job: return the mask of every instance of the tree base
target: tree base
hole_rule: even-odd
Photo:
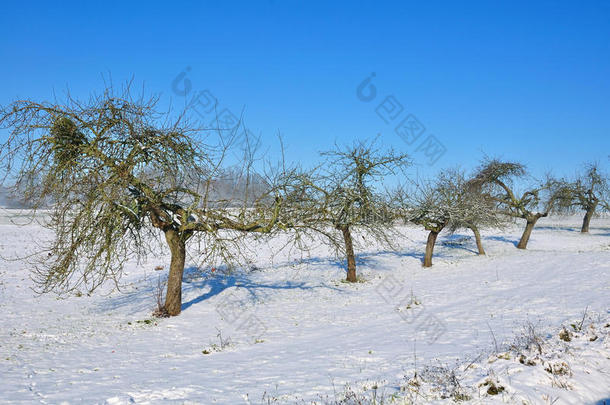
[[[158,318],[169,318],[170,316],[169,312],[164,308],[162,306],[161,308],[157,308],[154,312],[153,310],[152,316]]]

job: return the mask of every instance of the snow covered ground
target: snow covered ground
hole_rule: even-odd
[[[321,246],[308,257],[289,256],[286,252],[272,253],[282,242],[253,242],[254,267],[224,275],[222,269],[196,268],[193,257],[186,272],[182,314],[176,318],[154,319],[150,315],[155,306],[154,289],[168,262],[167,254],[151,255],[146,263],[131,263],[126,272],[122,293],[109,286],[91,296],[75,294],[62,300],[53,295],[37,296],[31,289],[28,267],[22,262],[5,259],[36,250],[35,241],[52,236],[36,223],[18,227],[7,218],[16,214],[5,209],[0,220],[0,314],[0,403],[105,403],[109,404],[200,403],[204,404],[335,403],[346,397],[383,397],[386,403],[429,403],[468,399],[473,403],[601,404],[610,399],[610,218],[594,218],[590,235],[579,234],[580,217],[542,219],[534,231],[527,252],[514,248],[522,229],[520,225],[501,231],[482,231],[488,256],[479,258],[469,233],[452,236],[441,234],[431,269],[421,268],[426,233],[417,227],[403,227],[399,252],[382,251],[371,246],[359,251],[358,270],[365,282],[344,284],[343,263]]]

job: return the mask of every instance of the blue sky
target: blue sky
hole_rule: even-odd
[[[610,149],[610,2],[374,2],[274,1],[135,2],[23,2],[4,3],[0,21],[0,105],[21,98],[47,99],[69,87],[73,95],[84,97],[103,88],[102,74],[111,74],[115,84],[131,78],[174,105],[184,105],[185,99],[206,90],[218,99],[219,108],[243,116],[247,128],[260,135],[270,151],[277,151],[276,133],[283,134],[288,159],[314,163],[319,150],[379,135],[380,143],[412,154],[420,172],[427,173],[458,164],[471,169],[484,153],[525,162],[537,176],[550,169],[559,174],[572,174],[584,161],[597,160],[608,168]],[[397,125],[411,114],[426,130],[409,145],[394,131]],[[357,86],[374,72],[375,99],[365,102],[357,97]],[[435,139],[446,151],[433,165],[420,147],[428,139]],[[186,97],[172,91],[172,82],[183,71],[192,87]],[[382,102],[393,95],[394,111]]]

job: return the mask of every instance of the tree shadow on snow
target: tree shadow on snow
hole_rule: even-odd
[[[478,254],[475,243],[473,239],[470,235],[459,234],[455,233],[445,237],[441,240],[437,241],[437,245],[439,244],[444,247],[451,249],[458,249],[466,251],[471,253]]]
[[[225,274],[221,271],[215,274],[209,270],[191,266],[184,269],[183,284],[183,297],[191,295],[196,291],[205,291],[194,298],[182,303],[182,310],[186,310],[194,305],[205,301],[232,287],[244,288],[248,293],[250,301],[255,302],[265,295],[265,291],[280,290],[313,290],[319,288],[325,288],[340,291],[342,290],[323,284],[312,285],[305,282],[290,280],[281,280],[271,283],[252,281],[252,274],[239,269],[230,274]],[[147,281],[141,281],[141,285],[135,285],[133,290],[104,300],[100,303],[98,308],[100,312],[112,311],[125,307],[129,307],[132,313],[148,310],[151,312],[155,310],[157,305],[156,298],[159,284],[152,278],[148,278]],[[161,276],[162,281],[167,279],[166,273]],[[163,298],[165,295],[165,285],[162,286]]]
[[[580,233],[581,227],[580,225],[571,227],[569,226],[559,226],[545,225],[543,226],[536,226],[535,229],[556,231],[558,230],[572,232],[576,233]],[[600,227],[596,226],[592,223],[589,229],[589,234],[595,236],[610,236],[610,227]]]
[[[228,275],[218,275],[199,280],[190,281],[186,287],[183,283],[183,293],[187,294],[191,291],[202,290],[209,288],[208,291],[182,304],[183,311],[196,304],[200,303],[218,295],[229,288],[234,287],[246,290],[250,301],[254,302],[258,301],[270,291],[279,290],[312,290],[320,288],[331,289],[337,291],[342,290],[324,284],[310,285],[303,281],[285,280],[281,280],[271,283],[261,283],[252,281],[248,273],[239,272],[239,273]]]
[[[518,242],[518,239],[503,237],[505,236],[488,236],[483,239],[485,239],[503,242],[509,243],[515,245],[513,246],[517,246]]]
[[[424,262],[425,254],[424,248],[419,251],[406,250],[402,251],[396,251],[386,250],[375,253],[380,254],[388,255],[400,258],[407,258],[407,257],[416,259],[422,266]],[[450,259],[452,256],[448,253],[450,252],[437,249],[440,245],[437,243],[433,256],[433,261],[436,259]],[[393,266],[388,266],[389,269],[393,268]],[[448,247],[453,249],[453,246]],[[467,250],[469,249],[461,248]]]
[[[397,257],[412,257],[418,259],[423,263],[424,254],[422,253],[407,251],[399,251],[384,250],[380,251],[362,251],[356,254],[355,253],[355,258],[358,272],[360,266],[373,267],[377,269],[382,269],[381,262],[377,257],[384,255],[391,255]],[[287,264],[296,264],[323,265],[324,266],[342,270],[347,275],[347,264],[345,258],[337,259],[333,259],[326,257],[311,257],[288,262]]]
[[[544,225],[540,225],[535,227],[535,229],[542,230],[561,231],[576,232],[580,232],[580,227],[560,226]]]
[[[183,296],[192,295],[192,291],[206,291],[183,303],[182,310],[186,310],[194,305],[205,301],[222,293],[229,288],[236,287],[245,289],[248,293],[250,300],[257,301],[266,291],[279,290],[311,290],[321,288],[331,289],[340,292],[346,292],[322,281],[316,285],[312,285],[305,282],[288,279],[281,280],[271,283],[259,283],[252,281],[253,271],[240,269],[230,272],[226,268],[218,267],[213,273],[210,268],[202,268],[191,266],[185,268],[183,280]],[[109,311],[124,307],[131,307],[134,313],[145,310],[154,311],[156,304],[156,299],[158,288],[157,282],[152,278],[148,278],[147,282],[142,281],[142,285],[136,285],[133,290],[114,297],[109,298],[100,304],[100,311]],[[384,264],[380,257],[385,255],[402,258],[413,258],[423,265],[424,257],[424,246],[420,249],[366,251],[356,254],[357,266],[365,266],[370,269],[381,270],[391,270],[396,264]],[[286,267],[298,264],[309,265],[322,271],[326,271],[330,268],[335,270],[340,269],[346,273],[346,262],[344,258],[335,258],[327,256],[314,256],[304,258],[288,260],[274,264],[278,267]],[[455,248],[476,254],[478,252],[470,247],[473,242],[469,239],[468,244],[452,243],[455,238],[465,238],[465,235],[457,235],[438,242],[437,247],[441,246],[447,249],[437,249],[434,254],[434,258],[443,259],[448,259],[452,258],[451,250]],[[484,239],[498,240],[516,245],[517,241],[500,236],[490,236]],[[167,280],[167,273],[162,273],[161,280]],[[162,292],[165,296],[165,285]],[[314,270],[310,267],[308,271]]]
[[[589,234],[593,235],[594,236],[610,236],[610,227],[604,227],[590,226]],[[580,232],[580,228],[579,227],[578,232]]]
[[[346,266],[344,259],[334,258],[330,257],[314,256],[312,257],[302,258],[294,260],[289,260],[279,265],[301,264],[324,265],[337,268],[342,268]]]

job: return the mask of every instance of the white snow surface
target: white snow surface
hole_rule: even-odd
[[[282,238],[267,242],[251,241],[252,265],[229,274],[222,269],[196,267],[197,257],[191,257],[184,275],[182,313],[174,318],[154,319],[151,314],[155,307],[154,291],[160,276],[165,278],[170,258],[164,250],[151,254],[144,263],[129,263],[119,292],[110,284],[92,294],[73,294],[65,298],[33,292],[29,264],[8,259],[36,251],[37,243],[53,236],[36,222],[19,226],[13,223],[14,211],[2,210],[0,231],[0,403],[98,403],[117,404],[198,403],[205,404],[336,403],[349,391],[370,397],[375,390],[388,403],[451,403],[448,372],[453,372],[472,403],[601,404],[610,399],[610,218],[593,218],[590,235],[579,234],[580,217],[552,217],[539,220],[526,251],[515,249],[523,224],[505,230],[482,230],[487,256],[477,256],[474,241],[467,232],[439,236],[431,269],[421,268],[426,232],[414,226],[402,226],[397,252],[380,249],[359,236],[358,273],[365,282],[344,284],[344,263],[323,246],[315,246],[307,256],[280,250]],[[509,346],[530,334],[540,337],[544,351]],[[496,395],[487,394],[488,379],[504,388]],[[557,338],[564,325],[573,337],[569,343]],[[440,376],[440,387],[434,385],[432,375]]]

